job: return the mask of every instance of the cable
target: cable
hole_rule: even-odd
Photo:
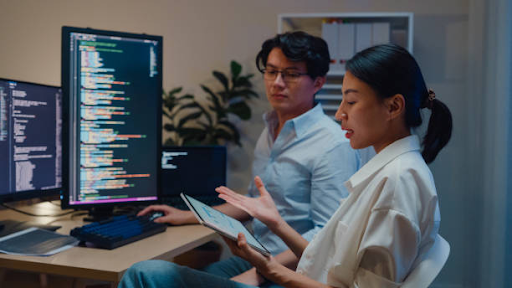
[[[10,209],[19,213],[20,213],[31,216],[40,217],[57,217],[67,215],[72,213],[75,212],[74,210],[66,212],[60,214],[56,214],[50,215],[51,214],[45,215],[39,215],[24,211],[18,209],[7,205],[2,203],[0,205],[8,209]]]
[[[53,202],[54,201],[49,200],[48,202],[56,206],[61,207],[61,205]]]
[[[72,221],[74,217],[80,216],[88,214],[88,212],[86,211],[70,211],[72,212],[70,218]],[[45,224],[48,225],[53,225],[53,223],[60,221],[62,221],[62,219],[56,219],[52,221],[51,221]]]

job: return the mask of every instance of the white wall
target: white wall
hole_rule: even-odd
[[[470,249],[475,245],[467,236],[474,227],[465,221],[470,213],[474,193],[466,180],[470,163],[467,156],[469,151],[467,131],[471,130],[468,121],[468,105],[465,99],[468,87],[467,74],[468,34],[469,1],[463,0],[442,1],[374,0],[349,0],[341,1],[319,0],[312,1],[302,0],[219,0],[215,1],[183,0],[168,1],[160,0],[139,1],[133,0],[86,1],[52,0],[45,1],[31,0],[1,0],[0,8],[0,77],[50,84],[60,85],[60,28],[64,25],[160,35],[164,36],[164,88],[169,89],[182,85],[187,92],[200,93],[198,84],[213,84],[212,70],[228,71],[230,60],[234,59],[242,64],[246,72],[256,73],[254,58],[262,42],[277,32],[277,14],[283,13],[328,12],[392,12],[403,11],[415,13],[414,52],[429,86],[436,90],[436,95],[452,109],[454,120],[453,139],[431,167],[435,177],[441,203],[442,222],[441,233],[451,244],[452,252],[448,262],[437,281],[439,285],[461,287],[468,271],[474,272],[470,263],[476,261]],[[244,191],[250,177],[250,165],[255,142],[263,124],[259,115],[268,108],[262,83],[259,77],[255,77],[258,90],[263,99],[252,104],[254,115],[250,123],[240,123],[243,135],[243,148],[230,147],[231,159],[229,185],[237,190]]]

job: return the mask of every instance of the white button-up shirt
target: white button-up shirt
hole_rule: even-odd
[[[341,205],[333,216],[306,248],[297,267],[297,272],[332,286],[365,287],[398,287],[408,274],[423,258],[433,244],[439,228],[440,218],[436,191],[432,175],[420,153],[418,136],[409,136],[396,141],[385,148],[364,166],[345,183],[350,195],[341,201]]]

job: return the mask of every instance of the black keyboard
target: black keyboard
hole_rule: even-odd
[[[123,215],[113,217],[107,220],[92,223],[71,230],[70,235],[75,237],[81,241],[93,243],[96,248],[113,249],[130,243],[165,231],[167,226],[165,224],[153,222],[148,216]]]

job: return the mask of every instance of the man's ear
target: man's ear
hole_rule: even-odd
[[[313,82],[316,92],[315,90],[315,94],[320,90],[325,83],[326,81],[326,76],[320,77],[321,76],[315,78],[314,83]]]
[[[399,94],[396,94],[393,96],[385,99],[389,120],[394,119],[405,113],[406,108],[405,105],[405,99],[403,95]]]

